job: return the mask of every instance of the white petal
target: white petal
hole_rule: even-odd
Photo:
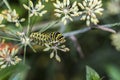
[[[82,8],[80,9],[85,9],[85,7],[80,3],[77,4]]]
[[[0,61],[0,65],[4,64],[4,61],[2,61],[1,63]]]
[[[57,5],[60,5],[61,4],[59,0],[56,0]]]
[[[81,18],[81,20],[85,20],[87,16],[85,15],[84,14]]]
[[[23,7],[28,10],[30,10],[30,8],[24,4],[23,3]]]
[[[54,56],[54,52],[52,51],[51,55],[50,53],[50,58],[53,58]]]
[[[73,7],[75,7],[77,3],[77,1],[75,1],[72,6]]]
[[[33,2],[31,1],[29,1],[30,7],[34,8],[33,7]]]
[[[87,6],[87,4],[84,0],[83,2],[83,5],[86,6]]]
[[[63,5],[66,6],[66,2],[68,1],[64,0],[63,1]]]
[[[53,10],[56,12],[62,13],[64,11],[62,11],[58,9]]]
[[[4,68],[8,65],[2,65],[1,68]]]
[[[15,24],[17,28],[19,25],[19,23],[17,22]]]
[[[91,25],[90,24],[90,21],[88,19],[86,22],[87,26]]]
[[[32,13],[31,12],[29,16],[31,17],[35,14]]]
[[[49,51],[51,49],[48,47],[43,50],[44,51]]]
[[[61,14],[57,13],[53,14],[58,17],[61,17]]]
[[[70,0],[67,0],[67,6],[71,5],[70,4]]]
[[[64,22],[64,26],[65,25],[67,24],[67,20],[62,21]]]
[[[25,20],[25,18],[23,18],[19,21],[22,22],[26,21]]]
[[[60,58],[56,53],[55,57],[58,62],[61,62],[61,59]]]
[[[61,7],[55,3],[53,3],[54,7],[59,8]]]

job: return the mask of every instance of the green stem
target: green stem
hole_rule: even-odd
[[[3,0],[3,1],[9,10],[12,11],[12,10],[7,0]]]
[[[28,21],[27,32],[27,37],[29,35],[30,29],[30,10],[28,10]],[[29,0],[28,1],[28,5],[30,8],[30,4]]]
[[[24,53],[23,62],[25,65],[26,55],[26,44],[24,47]]]
[[[20,41],[20,40],[8,37],[0,36],[2,38],[10,40],[19,41]]]
[[[29,46],[36,54],[36,51],[32,46],[30,43]]]

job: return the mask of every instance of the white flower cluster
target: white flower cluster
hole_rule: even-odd
[[[2,15],[8,22],[12,22],[15,23],[16,26],[20,26],[20,22],[24,22],[26,20],[23,18],[19,19],[19,15],[17,14],[15,8],[13,11],[7,10],[2,11]]]
[[[78,16],[78,9],[79,11],[76,0],[72,5],[71,7],[70,2],[69,0],[63,0],[63,2],[61,2],[58,0],[55,1],[57,2],[52,4],[57,8],[53,11],[55,11],[55,16],[60,17],[62,17],[61,21],[65,24],[66,24],[68,19],[72,21],[73,21],[72,17],[77,16]]]
[[[61,17],[62,19],[61,20],[65,25],[67,22],[67,20],[69,20],[73,21],[72,17],[73,19],[73,17],[82,16],[80,19],[81,20],[86,20],[87,27],[88,25],[89,27],[90,23],[98,24],[97,23],[99,22],[96,16],[96,14],[102,15],[102,11],[105,9],[101,8],[102,6],[102,1],[100,0],[84,0],[83,3],[77,3],[76,1],[72,4],[70,4],[70,0],[63,0],[63,2],[61,2],[58,0],[55,1],[57,2],[52,4],[54,5],[56,9],[53,11],[55,11],[55,15],[60,18]],[[78,5],[81,9],[80,11],[78,7]]]
[[[102,11],[105,9],[101,8],[102,6],[102,1],[100,0],[84,0],[83,3],[78,3],[78,4],[83,11],[81,11],[81,16],[82,14],[81,20],[86,20],[86,23],[88,27],[90,24],[91,23],[97,24],[99,22],[97,18],[96,14],[101,15],[102,15]]]
[[[64,22],[62,23],[67,24],[68,20],[73,21],[73,17],[77,17],[81,16],[80,19],[81,20],[86,20],[86,25],[89,26],[90,26],[91,23],[95,24],[95,25],[100,21],[98,20],[96,15],[99,14],[97,15],[102,15],[102,11],[104,10],[102,7],[102,0],[85,0],[81,3],[79,3],[76,1],[73,2],[73,3],[69,0],[63,0],[62,2],[59,0],[55,0],[56,1],[53,4],[55,8],[54,11],[55,11],[54,15],[59,18],[61,18],[61,22]],[[39,0],[37,4],[35,5],[34,6],[32,1],[29,1],[29,4],[31,5],[28,6],[24,4],[23,3],[24,8],[30,11],[30,17],[34,16],[32,15],[39,16],[44,16],[42,15],[48,12],[45,10],[43,10],[45,6],[46,5],[43,5],[41,0]],[[48,2],[49,0],[45,0],[43,1]],[[51,1],[55,1],[53,0],[51,0]]]
[[[34,16],[32,15],[39,16],[43,16],[43,14],[47,13],[47,10],[41,10],[46,6],[42,5],[42,4],[40,0],[39,0],[37,4],[34,6],[32,1],[29,1],[30,6],[28,6],[24,4],[23,3],[24,8],[30,11],[30,17]]]
[[[6,46],[4,49],[0,50],[0,68],[4,68],[8,66],[14,65],[20,62],[21,60],[22,59],[18,58],[19,57],[15,55],[18,53],[18,49],[16,48],[12,48],[12,50],[9,49],[9,46]]]
[[[60,45],[60,43],[58,44],[51,45],[45,44],[46,48],[43,50],[46,51],[52,50],[52,52],[50,54],[50,58],[53,58],[55,55],[55,59],[60,62],[61,62],[61,60],[58,54],[57,53],[58,50],[65,52],[69,51],[69,47],[68,49],[65,45]]]

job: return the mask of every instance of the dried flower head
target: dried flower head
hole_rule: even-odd
[[[4,46],[6,47],[1,50],[0,51],[0,64],[1,68],[4,68],[9,66],[14,65],[20,62],[22,60],[19,58],[17,58],[19,57],[15,55],[18,53],[18,49],[16,48],[12,48],[10,51],[9,46]]]
[[[61,2],[58,0],[55,1],[57,2],[52,4],[54,5],[56,9],[54,10],[55,12],[55,16],[60,17],[62,17],[61,21],[65,24],[67,23],[67,20],[73,21],[72,17],[78,16],[78,10],[79,10],[77,6],[77,2],[76,1],[71,5],[70,6],[70,1],[68,0],[63,0],[63,2]]]
[[[119,52],[120,50],[120,32],[116,34],[113,34],[111,35],[112,43]]]
[[[90,23],[98,24],[97,23],[99,22],[97,18],[96,14],[102,15],[102,11],[104,10],[102,7],[102,1],[100,0],[84,0],[82,4],[80,3],[78,3],[78,4],[83,11],[79,11],[81,12],[78,14],[82,14],[81,20],[86,20],[87,27],[88,25],[89,27]]]
[[[32,15],[39,16],[43,16],[43,14],[47,13],[47,11],[42,9],[46,6],[42,5],[42,4],[40,0],[39,0],[37,4],[34,6],[32,1],[29,1],[30,6],[28,6],[24,4],[23,3],[24,8],[30,11],[30,17],[34,16]]]
[[[4,27],[5,25],[2,24],[2,22],[4,18],[2,14],[0,14],[0,27]]]
[[[55,55],[55,59],[60,62],[61,62],[61,60],[57,53],[57,49],[58,50],[65,52],[69,51],[69,47],[68,49],[65,45],[60,45],[60,43],[58,43],[56,44],[54,43],[50,45],[49,44],[45,44],[46,48],[43,50],[46,51],[52,50],[52,52],[50,54],[50,58],[53,58]]]
[[[8,22],[12,22],[15,23],[16,26],[20,26],[20,22],[24,22],[26,20],[24,18],[20,19],[19,20],[19,15],[17,14],[15,8],[13,11],[7,10],[2,11],[2,14],[4,17]]]

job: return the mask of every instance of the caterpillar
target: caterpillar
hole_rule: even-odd
[[[45,46],[45,44],[51,45],[64,43],[66,41],[64,37],[61,33],[57,32],[45,33],[34,32],[30,34],[30,38],[32,42],[41,46]]]

